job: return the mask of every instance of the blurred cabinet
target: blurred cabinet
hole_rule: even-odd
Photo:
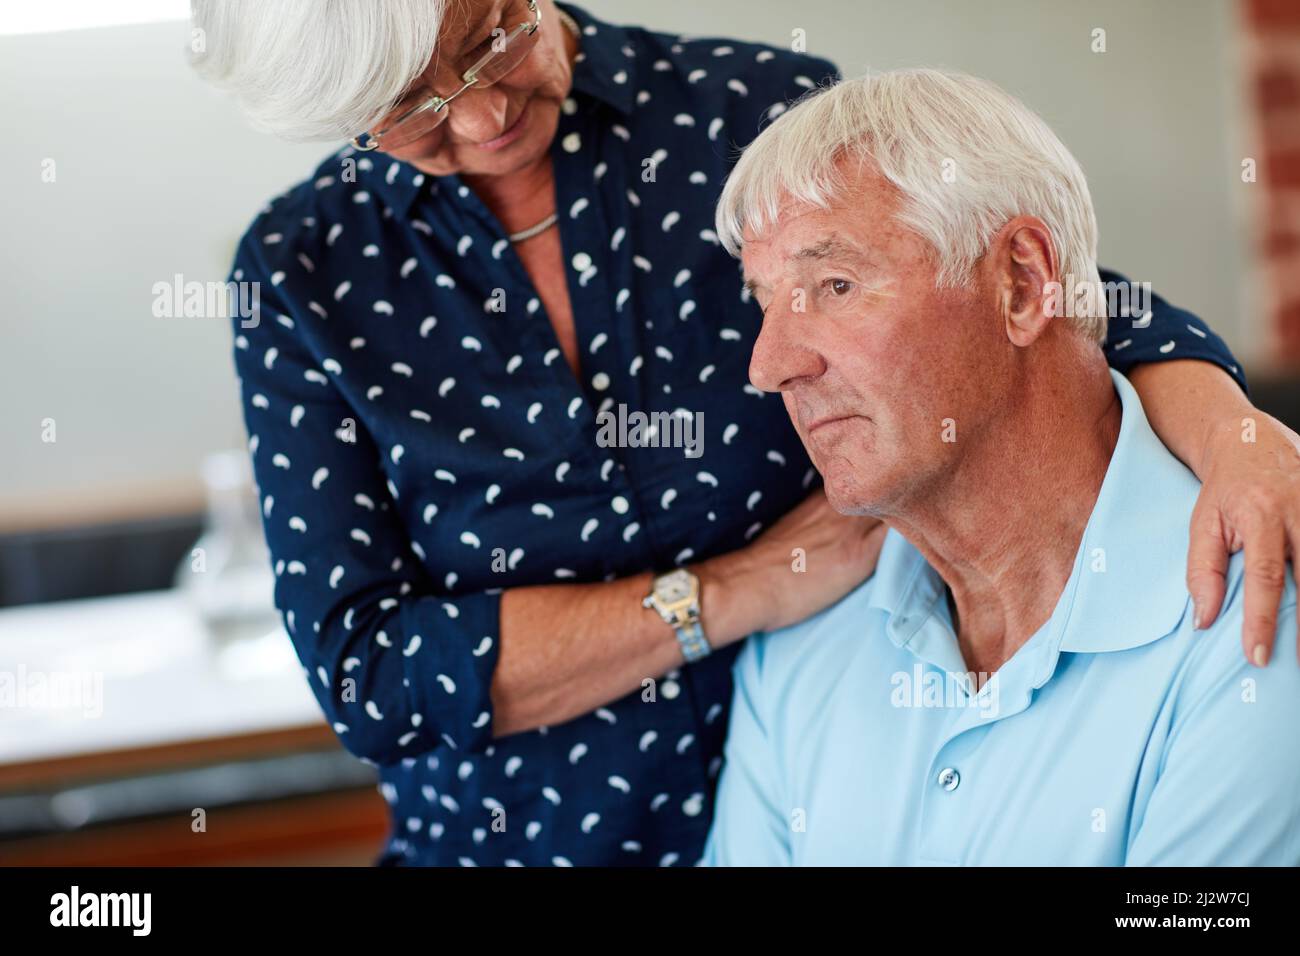
[[[388,831],[387,807],[375,788],[375,770],[347,754],[323,719],[285,633],[225,644],[213,641],[193,608],[174,590],[0,610],[0,865],[253,865],[370,864],[377,857]]]

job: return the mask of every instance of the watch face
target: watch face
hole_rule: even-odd
[[[684,573],[676,572],[665,577],[660,583],[659,592],[662,599],[667,602],[675,602],[687,598],[691,592],[690,581],[689,577]]]

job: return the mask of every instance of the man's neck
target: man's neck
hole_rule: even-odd
[[[923,500],[906,505],[899,514],[886,515],[887,522],[917,548],[950,587],[957,611],[954,622],[962,655],[970,672],[994,673],[1049,619],[1071,574],[1081,538],[1094,506],[1117,440],[1122,409],[1105,364],[1094,348],[1071,355],[1067,345],[1061,362],[1044,355],[1031,357],[1024,368],[1024,387],[1001,418],[978,430],[973,447],[964,450],[959,465],[941,479],[942,487],[927,488]]]

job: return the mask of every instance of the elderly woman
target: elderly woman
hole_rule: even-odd
[[[235,327],[235,355],[281,612],[320,705],[349,751],[378,765],[394,824],[381,863],[688,865],[699,860],[710,819],[730,696],[730,664],[744,635],[801,620],[836,601],[872,572],[881,534],[873,520],[835,514],[780,403],[746,381],[761,316],[711,226],[716,198],[738,150],[790,101],[835,73],[830,62],[744,42],[690,39],[608,24],[553,0],[195,2],[194,20],[208,42],[195,64],[205,77],[233,91],[258,126],[291,138],[353,139],[303,183],[272,202],[247,230],[232,278],[261,283],[261,313]],[[1156,299],[1149,317],[1114,322],[1107,355],[1132,377],[1163,440],[1205,480],[1188,578],[1206,619],[1216,615],[1227,548],[1243,542],[1258,577],[1248,652],[1267,651],[1286,540],[1275,507],[1300,524],[1294,437],[1245,402],[1237,362],[1201,321]],[[1258,446],[1274,467],[1255,473],[1238,437],[1243,416],[1258,420]],[[662,425],[608,440],[607,416],[638,413]],[[676,426],[702,414],[703,433],[684,449]]]

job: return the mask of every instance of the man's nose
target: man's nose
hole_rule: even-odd
[[[816,377],[825,371],[825,365],[818,353],[808,346],[805,324],[808,316],[793,311],[788,303],[781,303],[779,299],[773,301],[765,314],[760,332],[754,347],[749,368],[750,381],[757,388],[766,392],[784,391],[800,381]]]
[[[475,143],[486,142],[502,134],[505,130],[509,102],[505,91],[498,86],[482,88],[470,87],[449,105],[450,113],[446,122],[458,139]]]

